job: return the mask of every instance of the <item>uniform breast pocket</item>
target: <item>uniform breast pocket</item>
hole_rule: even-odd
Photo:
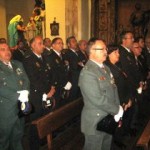
[[[99,78],[99,83],[102,89],[103,87],[104,89],[110,86],[110,83],[106,80],[100,80]]]
[[[1,76],[0,79],[0,87],[6,86],[7,85],[7,81],[5,77]]]
[[[108,90],[109,91],[109,93],[112,87],[112,84],[111,86],[110,81],[106,80],[99,80],[99,85],[100,83],[101,90],[104,95],[107,95]]]

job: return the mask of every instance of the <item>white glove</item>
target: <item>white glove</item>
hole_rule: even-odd
[[[142,92],[142,87],[139,87],[137,90],[138,94],[141,94]]]
[[[124,113],[122,106],[119,106],[119,111],[114,117],[115,121],[118,122],[123,115],[123,111]]]
[[[42,101],[46,101],[47,99],[47,94],[44,93],[42,97]]]
[[[19,101],[22,102],[28,102],[29,101],[28,94],[29,96],[29,91],[25,90],[20,90],[22,91],[18,91],[16,92],[20,94],[18,98]]]
[[[68,81],[64,88],[66,90],[70,90],[72,86],[73,85],[69,82]]]

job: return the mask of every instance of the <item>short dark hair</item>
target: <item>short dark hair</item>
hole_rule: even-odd
[[[3,43],[1,44],[6,43],[7,43],[6,39],[4,38],[0,38],[0,43]]]
[[[139,42],[141,38],[142,39],[144,40],[144,37],[140,36],[134,39],[136,40],[133,41],[138,42]]]
[[[69,44],[71,39],[76,39],[75,36],[71,36],[67,38],[66,43]]]
[[[23,44],[25,43],[21,40],[18,40],[17,43],[18,46],[20,44],[18,43],[23,43]]]
[[[134,34],[133,33],[132,31],[123,31],[122,33],[121,31],[120,38],[121,43],[122,41],[128,33]]]
[[[89,45],[93,43],[95,43],[96,39],[97,40],[99,39],[95,37],[93,37],[89,39],[88,44]]]
[[[52,46],[54,43],[56,43],[57,40],[62,40],[62,38],[58,37],[57,37],[53,39],[51,43]]]
[[[108,52],[106,53],[110,54],[114,51],[120,48],[119,47],[117,44],[113,43],[112,43],[107,46],[108,50]]]
[[[46,41],[46,40],[50,40],[50,38],[44,38],[43,43],[47,42]]]
[[[91,47],[96,43],[96,41],[100,40],[103,41],[105,41],[99,38],[93,37],[89,39],[87,48],[87,52],[89,55]]]
[[[36,8],[35,10],[34,8],[34,13],[36,13],[36,15],[40,15],[41,13],[41,12],[40,8]]]

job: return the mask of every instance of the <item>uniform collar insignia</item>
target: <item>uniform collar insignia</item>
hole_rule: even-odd
[[[39,63],[40,62],[36,62],[36,65],[39,69],[41,67]]]
[[[59,60],[57,59],[55,59],[56,63],[59,64]]]
[[[103,76],[99,77],[99,80],[105,80],[107,79]]]
[[[19,75],[23,73],[21,69],[19,68],[17,68],[16,71],[17,75]]]

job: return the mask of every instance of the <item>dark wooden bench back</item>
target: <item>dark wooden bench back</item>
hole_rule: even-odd
[[[49,134],[50,134],[57,129],[66,123],[73,118],[78,115],[80,115],[83,105],[82,97],[78,99],[73,101],[52,112],[51,112],[48,114],[32,122],[32,124],[36,125],[38,132],[39,138],[41,138],[45,137]]]
[[[146,126],[142,134],[138,140],[136,146],[141,147],[143,147],[144,150],[150,150],[149,143],[150,145],[150,121],[149,121]]]

